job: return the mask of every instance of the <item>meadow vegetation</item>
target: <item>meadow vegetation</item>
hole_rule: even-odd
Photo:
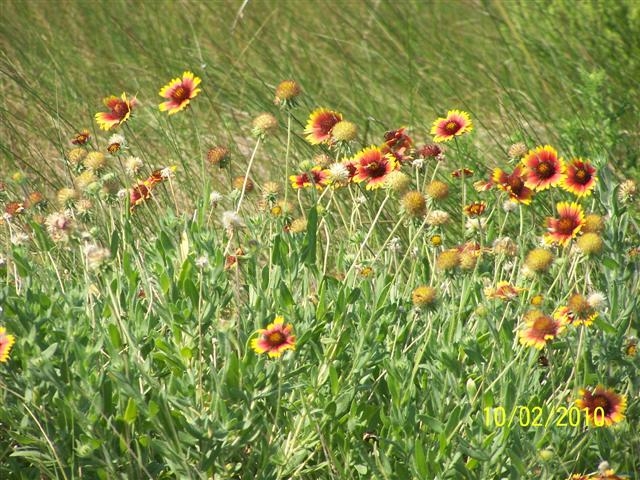
[[[456,2],[76,1],[11,1],[2,3],[0,30],[0,207],[0,478],[111,479],[359,479],[631,479],[640,477],[638,338],[640,237],[638,188],[640,5],[633,1]]]

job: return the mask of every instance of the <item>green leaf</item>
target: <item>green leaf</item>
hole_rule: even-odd
[[[123,419],[129,424],[132,424],[135,420],[137,416],[137,406],[133,398],[129,398],[125,411]]]
[[[306,265],[315,265],[316,261],[317,235],[317,210],[315,206],[310,209],[307,218],[307,228],[305,237],[303,243],[301,257],[302,255],[302,262]]]
[[[415,442],[414,453],[414,462],[416,470],[418,474],[419,478],[427,478],[428,472],[428,467],[423,445],[419,439]]]

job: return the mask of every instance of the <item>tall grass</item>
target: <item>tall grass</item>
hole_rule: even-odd
[[[631,478],[638,476],[638,360],[631,347],[638,332],[638,206],[633,196],[621,194],[621,181],[637,172],[638,114],[637,6],[632,2],[606,3],[391,2],[110,2],[6,2],[1,23],[2,159],[3,207],[38,190],[48,200],[4,220],[0,325],[17,338],[8,362],[0,365],[0,478],[311,478],[326,479],[367,478],[567,478],[575,472],[595,472],[603,459]],[[347,155],[382,141],[384,132],[407,124],[416,146],[430,142],[429,128],[434,119],[453,107],[471,112],[475,132],[448,144],[444,161],[427,160],[421,168],[403,166],[413,189],[423,192],[433,179],[449,185],[448,199],[427,199],[426,211],[445,210],[453,220],[443,227],[427,224],[423,211],[414,218],[402,192],[349,187],[293,190],[286,176],[307,170],[319,152],[341,159],[335,148],[309,145],[302,134],[309,112],[320,105],[338,110],[358,126],[358,137],[343,148]],[[585,156],[599,168],[597,191],[578,202],[588,211],[604,216],[602,253],[589,256],[570,248],[552,248],[555,259],[548,272],[530,276],[527,257],[545,232],[544,218],[557,216],[556,202],[574,198],[558,188],[537,194],[532,205],[504,210],[505,191],[476,192],[472,181],[489,177],[492,167],[514,168],[506,150],[514,142],[555,145],[564,157]],[[73,186],[83,167],[69,160],[70,137],[88,127],[93,137],[85,149],[105,152],[110,133],[99,131],[93,119],[104,96],[136,93],[141,104],[118,132],[127,137],[127,149],[111,156],[94,187]],[[593,326],[571,326],[539,352],[518,342],[525,314],[543,296],[540,308],[550,315],[576,293],[587,295],[599,291],[607,297]],[[624,420],[608,429],[559,421],[561,409],[600,383],[628,399]],[[202,78],[202,92],[187,110],[170,117],[157,110],[159,87],[188,69]],[[294,327],[297,348],[275,360],[254,353],[249,344],[278,314]],[[171,164],[177,171],[154,190],[154,196],[130,212],[127,198],[134,181]],[[291,77],[304,87],[299,106],[287,111],[273,105],[273,87]],[[44,218],[66,206],[75,226],[68,241],[58,241]],[[463,265],[443,272],[441,253],[477,243],[482,250]],[[487,202],[486,224],[467,230],[461,208],[475,199]],[[256,139],[251,121],[265,110],[278,116],[279,131]],[[510,301],[490,300],[486,291],[502,280],[527,288]],[[208,166],[207,151],[216,144],[231,150],[229,167]],[[419,309],[413,293],[421,284],[437,289],[437,302]],[[56,190],[74,187],[82,200],[56,206]],[[225,228],[221,222],[223,211],[238,211],[246,227]],[[127,155],[140,156],[144,168],[132,177],[124,168]],[[231,182],[248,171],[256,189],[252,192]],[[109,249],[110,259],[92,264],[95,245]],[[514,241],[506,253],[491,247],[505,235]],[[475,178],[452,178],[452,170],[473,168]],[[538,409],[543,422],[537,426],[520,418]],[[281,186],[280,193],[264,194],[268,179]],[[508,417],[502,426],[492,414],[503,406]],[[213,191],[223,194],[216,203],[209,200]]]

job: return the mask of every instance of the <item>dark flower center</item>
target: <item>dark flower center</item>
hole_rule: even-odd
[[[557,223],[556,231],[562,234],[568,235],[572,234],[576,226],[574,222],[571,218],[561,218]]]
[[[545,315],[542,315],[534,321],[533,328],[542,337],[548,334],[555,334],[556,328],[554,323],[551,318]]]
[[[281,345],[286,342],[285,336],[280,332],[276,331],[271,333],[267,336],[267,340],[269,344],[273,346],[277,346]]]
[[[609,401],[605,396],[598,394],[597,394],[593,396],[592,404],[593,406],[593,410],[594,410],[599,407],[601,407],[606,415],[610,413],[610,409],[611,410]]]
[[[555,170],[552,165],[551,165],[547,162],[541,162],[536,168],[536,172],[537,172],[539,177],[546,179],[552,176],[555,172]]]
[[[183,102],[184,100],[188,99],[190,92],[182,86],[178,86],[174,91],[172,95],[172,99],[178,102]]]
[[[455,134],[460,128],[461,127],[457,122],[453,121],[448,121],[450,122],[447,122],[444,128],[447,133],[451,134]]]
[[[373,162],[368,163],[366,167],[368,173],[371,178],[375,178],[383,176],[386,174],[386,164],[382,162],[379,163],[375,161],[371,161]]]
[[[129,108],[125,102],[120,101],[113,107],[113,111],[118,117],[123,118],[129,112]]]
[[[584,184],[588,183],[591,178],[591,176],[586,170],[582,169],[578,169],[575,173],[575,178],[577,182],[584,185]]]
[[[322,134],[327,135],[331,132],[332,128],[341,120],[332,114],[324,116],[317,121],[317,128]]]
[[[521,191],[524,186],[524,182],[518,177],[517,176],[513,176],[508,179],[508,185],[511,191],[514,195],[519,195]]]

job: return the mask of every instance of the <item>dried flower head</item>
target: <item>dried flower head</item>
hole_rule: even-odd
[[[538,273],[546,272],[549,268],[553,262],[554,258],[553,253],[546,249],[542,248],[535,248],[528,253],[525,260],[525,264],[529,270],[533,272]]]
[[[254,189],[254,185],[253,181],[249,178],[243,176],[239,176],[234,178],[232,184],[233,188],[238,190],[242,190],[245,183],[245,178],[246,180],[246,186],[244,187],[246,192],[252,192]]]
[[[432,210],[427,214],[426,221],[428,225],[435,226],[440,226],[446,224],[450,220],[450,216],[446,211],[440,210]]]
[[[83,163],[85,167],[93,171],[98,171],[104,167],[106,162],[106,156],[101,152],[93,151],[88,153],[84,159]]]
[[[96,270],[100,268],[110,257],[110,251],[96,244],[87,244],[84,248],[84,252],[86,260],[87,268],[91,270]]]
[[[508,150],[508,154],[510,158],[515,159],[519,159],[523,157],[528,151],[526,145],[522,142],[518,142],[511,145]]]
[[[295,106],[297,98],[301,93],[301,89],[299,85],[296,81],[292,80],[283,80],[276,88],[275,93],[274,104],[284,106],[282,107],[291,106]]]
[[[635,181],[628,179],[621,183],[619,187],[618,194],[618,198],[621,203],[628,203],[632,201],[637,193],[637,185]]]
[[[402,199],[402,206],[404,210],[409,216],[414,217],[421,217],[425,215],[426,209],[426,200],[423,194],[418,191],[414,190],[406,193]]]
[[[303,218],[297,218],[292,221],[289,227],[289,232],[294,234],[301,233],[305,232],[307,228],[307,220]]]
[[[278,122],[276,118],[272,114],[266,113],[262,113],[256,117],[253,121],[253,131],[254,136],[262,137],[274,134],[278,127]]]
[[[95,174],[92,170],[86,170],[83,172],[74,179],[74,184],[76,188],[82,191],[87,190],[89,186],[95,183],[98,179]]]
[[[498,255],[511,256],[515,256],[517,252],[517,244],[509,237],[500,237],[493,242],[493,252]]]
[[[437,291],[434,287],[423,285],[413,290],[412,295],[412,302],[414,306],[419,309],[423,309],[432,306],[436,302],[437,298]]]
[[[64,212],[58,212],[48,215],[45,221],[45,224],[52,239],[57,242],[64,242],[68,241],[73,228],[73,220]]]
[[[73,148],[66,154],[70,164],[75,166],[80,164],[84,159],[87,155],[87,151],[83,148]]]
[[[604,231],[605,223],[603,217],[594,213],[585,215],[585,222],[582,229],[583,233],[600,233]]]
[[[427,186],[426,191],[427,195],[434,200],[443,200],[447,198],[449,194],[449,188],[448,184],[438,180],[434,180]]]
[[[240,216],[236,212],[232,211],[224,211],[222,217],[222,222],[223,226],[228,232],[232,232],[244,227],[245,226],[244,222]]]
[[[128,175],[133,176],[138,174],[143,165],[143,161],[138,157],[130,156],[125,161],[125,169]]]
[[[597,255],[601,253],[604,247],[604,243],[602,237],[596,233],[586,233],[577,239],[576,244],[577,248],[581,251],[586,255]]]
[[[332,142],[348,142],[355,139],[357,134],[357,127],[354,123],[347,121],[342,120],[336,123],[331,130]]]
[[[71,188],[61,188],[57,193],[57,200],[60,205],[64,207],[68,206],[77,196],[76,190]]]
[[[449,271],[454,269],[459,266],[460,262],[460,252],[456,249],[450,249],[444,251],[439,254],[436,260],[436,269],[443,271]]]
[[[226,147],[222,146],[214,146],[208,150],[207,155],[207,160],[211,166],[218,165],[221,169],[228,165],[230,152]]]
[[[408,175],[401,171],[395,170],[387,175],[386,180],[386,186],[390,189],[396,192],[401,193],[405,191],[410,187],[411,183],[411,179]]]

